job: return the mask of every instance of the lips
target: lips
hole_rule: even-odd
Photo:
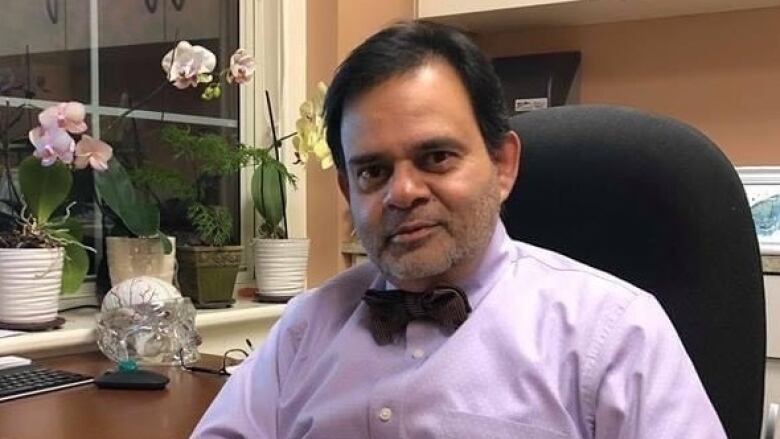
[[[388,241],[395,243],[408,243],[427,237],[438,224],[437,222],[416,220],[404,223],[394,229],[388,237]]]

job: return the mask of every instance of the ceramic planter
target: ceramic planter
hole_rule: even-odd
[[[0,253],[0,322],[15,324],[40,324],[54,321],[57,317],[58,305],[61,288],[64,253],[63,248],[48,248],[44,249],[30,248],[15,249],[1,248]]]
[[[112,285],[117,285],[127,279],[140,276],[151,276],[169,283],[173,283],[176,265],[175,250],[175,238],[169,237],[174,248],[171,254],[165,255],[159,239],[152,238],[106,237],[106,245],[107,261]]]
[[[182,246],[177,248],[179,265],[179,273],[178,277],[181,293],[185,296],[190,297],[196,308],[221,308],[228,307],[234,303],[233,295],[235,282],[239,267],[243,248],[239,246],[210,247],[206,246]]]
[[[275,297],[282,298],[294,296],[304,290],[307,270],[310,239],[254,239],[255,265],[255,277],[259,295],[271,298]]]

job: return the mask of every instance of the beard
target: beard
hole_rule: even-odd
[[[384,214],[380,231],[367,224],[361,223],[353,216],[356,231],[371,261],[375,263],[388,280],[394,283],[420,279],[441,277],[447,274],[452,268],[473,260],[482,254],[492,236],[498,216],[501,202],[495,181],[493,178],[487,188],[469,201],[460,200],[461,211],[431,211],[426,205],[407,212]],[[390,242],[389,235],[398,225],[415,220],[433,221],[437,223],[431,235],[424,239],[409,245],[401,245]]]

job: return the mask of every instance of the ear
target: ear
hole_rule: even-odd
[[[342,194],[344,197],[348,205],[350,204],[349,189],[349,184],[348,177],[343,170],[339,170],[337,176],[338,184]]]
[[[521,143],[519,138],[515,132],[510,130],[505,135],[500,148],[494,152],[493,162],[496,167],[501,200],[502,202],[506,200],[513,188],[518,174],[521,152]]]

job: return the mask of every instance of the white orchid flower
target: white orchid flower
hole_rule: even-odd
[[[230,59],[230,65],[226,80],[230,83],[244,84],[251,80],[255,72],[255,61],[253,57],[243,49],[239,47]]]
[[[180,41],[178,45],[164,56],[161,63],[163,70],[166,72],[168,80],[175,86],[180,89],[184,89],[188,87],[196,87],[200,83],[207,83],[212,81],[212,72],[216,65],[216,56],[207,49],[201,46],[194,46],[186,41]]]

